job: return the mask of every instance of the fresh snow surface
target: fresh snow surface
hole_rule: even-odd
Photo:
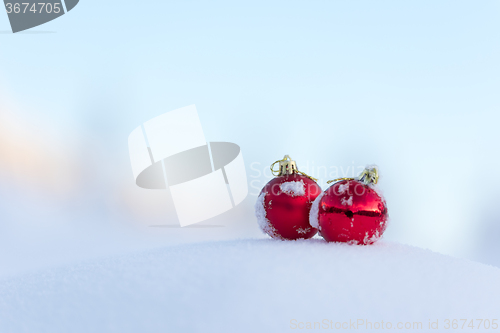
[[[299,181],[294,181],[284,182],[280,184],[280,189],[282,192],[287,194],[291,196],[304,196],[305,194],[305,185],[303,181]]]
[[[0,332],[136,332],[289,332],[293,322],[347,322],[359,319],[373,322],[422,322],[425,329],[430,321],[439,320],[440,329],[431,331],[444,331],[444,319],[497,319],[500,312],[500,269],[461,259],[454,258],[418,248],[382,241],[370,246],[356,246],[325,242],[319,239],[296,241],[279,241],[268,239],[246,240],[210,242],[175,246],[111,259],[101,260],[5,279],[0,284]]]

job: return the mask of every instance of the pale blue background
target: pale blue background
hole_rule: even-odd
[[[260,188],[266,181],[252,169],[262,170],[285,154],[290,154],[302,169],[315,175],[317,166],[349,168],[377,162],[383,175],[380,184],[388,202],[392,222],[385,238],[500,266],[499,162],[500,60],[500,1],[254,1],[242,3],[231,1],[82,1],[67,15],[22,34],[10,35],[7,14],[0,15],[0,112],[8,113],[30,129],[36,128],[38,137],[50,137],[62,151],[70,151],[79,178],[69,192],[52,196],[50,189],[14,177],[0,167],[2,194],[0,235],[4,240],[3,253],[19,253],[2,257],[7,266],[25,261],[21,270],[62,252],[79,254],[65,258],[70,261],[86,252],[100,253],[93,244],[131,244],[138,229],[143,230],[142,241],[168,246],[170,234],[181,232],[173,228],[149,228],[158,223],[176,224],[175,213],[168,195],[144,191],[134,186],[128,157],[127,136],[136,126],[164,112],[196,103],[208,141],[231,141],[241,145],[250,180]],[[210,220],[209,224],[245,225],[246,231],[237,233],[239,238],[258,235],[251,209],[256,197],[251,196],[234,211]],[[154,198],[155,204],[120,199],[125,192],[134,198]],[[151,214],[129,213],[131,205],[144,206]],[[116,233],[128,233],[128,241],[115,239]],[[320,175],[323,186],[328,175]],[[10,157],[0,155],[0,162]]]

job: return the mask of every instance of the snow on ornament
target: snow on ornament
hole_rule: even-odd
[[[320,235],[327,241],[343,242],[366,245],[374,243],[381,237],[387,226],[388,216],[386,202],[375,186],[378,181],[378,167],[368,165],[358,178],[343,178],[330,181],[335,183],[314,200],[310,213],[310,224],[319,230]]]
[[[309,223],[309,211],[314,200],[323,192],[314,179],[297,170],[296,163],[287,155],[281,160],[277,161],[271,165],[271,170],[276,177],[266,184],[259,196],[255,205],[255,213],[261,230],[273,238],[285,240],[307,239],[312,237],[317,233],[317,229],[312,227]],[[279,170],[274,170],[273,167],[279,163]]]

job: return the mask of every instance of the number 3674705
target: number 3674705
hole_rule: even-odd
[[[61,12],[61,3],[5,3],[7,14],[16,13],[14,14],[46,13],[48,14],[53,13],[57,14]]]

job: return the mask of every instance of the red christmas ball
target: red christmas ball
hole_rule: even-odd
[[[258,198],[255,208],[256,214],[261,230],[273,238],[291,240],[312,238],[317,232],[317,229],[312,227],[309,222],[309,214],[312,202],[323,192],[316,182],[306,176],[297,173],[293,173],[276,177],[269,182],[262,190]]]
[[[339,181],[330,187],[316,199],[311,210],[311,225],[319,229],[320,234],[326,241],[345,242],[356,244],[372,244],[381,237],[387,226],[388,214],[385,201],[372,185],[365,185],[363,182],[353,179]]]

